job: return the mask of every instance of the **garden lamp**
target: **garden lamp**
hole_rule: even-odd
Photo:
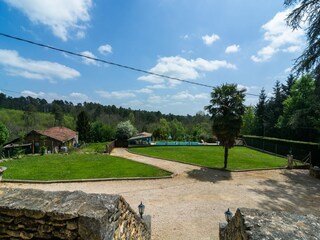
[[[231,219],[233,216],[232,212],[229,210],[229,207],[227,211],[225,211],[224,215],[225,213],[225,218],[228,223],[229,223]]]
[[[141,218],[143,219],[144,210],[145,208],[145,204],[144,206],[142,202],[141,202],[138,207],[139,213]]]

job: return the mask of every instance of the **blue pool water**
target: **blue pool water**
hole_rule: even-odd
[[[153,144],[151,145],[158,146],[196,146],[203,145],[202,143],[196,142],[156,142]]]

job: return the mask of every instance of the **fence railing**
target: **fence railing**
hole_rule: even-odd
[[[106,146],[106,152],[109,154],[111,154],[112,151],[115,147],[115,141],[113,141],[107,145]]]

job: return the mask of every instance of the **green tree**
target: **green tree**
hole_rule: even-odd
[[[165,118],[161,118],[159,122],[159,124],[160,138],[163,140],[168,140],[168,139],[170,135],[170,129],[169,124]]]
[[[236,137],[239,135],[242,124],[242,120],[245,109],[244,103],[245,95],[245,89],[238,90],[236,84],[224,84],[220,87],[215,87],[211,93],[210,105],[204,108],[210,113],[213,122],[212,126],[213,134],[216,135],[221,144],[224,148],[224,168],[227,168],[228,154],[228,149],[234,146]]]
[[[248,135],[253,134],[254,130],[254,120],[255,116],[254,112],[254,108],[253,106],[249,106],[245,108],[245,111],[243,117],[243,122],[241,130],[241,134]]]
[[[2,146],[7,140],[9,136],[9,132],[5,125],[0,122],[0,146]]]
[[[305,24],[307,25],[306,30],[307,42],[307,46],[301,56],[296,60],[294,68],[298,73],[302,73],[306,72],[320,68],[320,17],[320,4],[319,0],[285,0],[284,3],[287,6],[296,6],[288,16],[287,21],[288,25],[294,29],[302,28]]]
[[[266,122],[266,107],[267,101],[266,99],[267,97],[264,89],[262,89],[259,96],[259,100],[256,106],[255,107],[255,118],[254,129],[255,127],[254,134],[257,135],[264,136],[265,132]]]
[[[284,109],[283,114],[280,120],[280,126],[284,128],[289,128],[293,133],[292,137],[297,137],[298,134],[302,137],[307,137],[313,132],[316,127],[318,119],[317,119],[314,106],[315,102],[314,88],[315,90],[315,82],[311,75],[305,75],[295,82],[291,90],[291,95],[284,102]],[[311,140],[309,139],[300,139],[303,140]]]
[[[54,124],[56,126],[63,126],[64,124],[64,114],[61,106],[55,103],[55,104],[52,105],[52,112],[54,116],[55,121]]]
[[[128,121],[126,121],[118,123],[116,130],[116,138],[120,140],[126,140],[135,135],[136,133],[137,135],[137,130],[131,123],[129,119]]]
[[[316,101],[313,105],[314,110],[315,108],[314,114],[316,114],[316,118],[320,119],[320,18],[320,4],[319,0],[285,0],[285,6],[296,6],[289,15],[287,19],[287,23],[294,29],[296,29],[304,27],[306,33],[307,41],[307,45],[300,57],[296,59],[294,67],[297,73],[312,73],[314,77],[315,81],[315,87],[314,91],[315,93]],[[320,120],[316,123],[320,128]]]
[[[283,98],[285,99],[290,96],[290,92],[292,87],[294,84],[296,80],[293,74],[290,74],[287,78],[286,83],[284,84],[282,84],[282,91],[284,95]]]
[[[279,117],[282,115],[283,111],[283,102],[285,99],[285,94],[283,93],[283,89],[279,81],[276,81],[275,85],[273,89],[273,95],[266,105],[266,114],[265,112],[266,119],[264,128],[265,134],[265,135],[270,136],[277,137],[279,129],[278,126]]]
[[[78,132],[79,136],[79,140],[82,141],[86,142],[90,142],[90,131],[91,127],[88,115],[87,114],[85,111],[82,111],[78,114],[76,124],[76,129]]]
[[[104,124],[100,122],[94,122],[91,127],[90,134],[91,137],[90,138],[92,142],[104,142],[112,140],[115,136],[115,132],[114,128],[106,124]]]
[[[184,140],[185,135],[186,133],[185,129],[182,124],[181,122],[176,119],[174,119],[174,120],[170,122],[170,131],[172,139],[172,140],[176,141],[180,141]]]

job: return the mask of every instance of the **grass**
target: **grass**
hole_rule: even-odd
[[[224,158],[224,148],[220,146],[183,146],[173,147],[168,146],[164,147],[156,147],[134,148],[130,149],[130,152],[152,156],[171,160],[200,165],[202,166],[214,168],[223,168]],[[268,168],[274,168],[283,167],[287,166],[287,159],[268,154],[257,151],[244,147],[235,147],[230,149],[229,148],[228,168],[226,169],[233,170],[255,169]]]
[[[84,154],[73,154],[69,155],[51,154],[52,155],[36,156],[27,156],[21,159],[7,161],[0,164],[8,169],[4,172],[3,179],[7,180],[11,179],[22,180],[40,180],[44,181],[55,180],[65,180],[86,179],[109,178],[145,177],[156,177],[169,176],[171,173],[162,170],[155,167],[117,157],[113,157],[108,155]]]
[[[102,143],[91,143],[85,144],[85,145],[80,147],[79,149],[75,150],[75,152],[80,153],[104,153],[106,150],[106,145],[110,144],[108,143],[110,142],[104,142]]]

